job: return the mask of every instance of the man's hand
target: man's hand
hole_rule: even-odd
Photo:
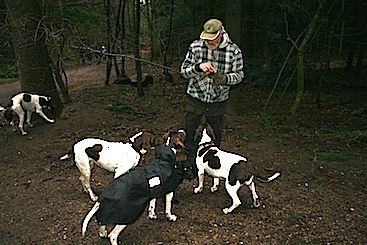
[[[211,73],[214,72],[215,72],[215,68],[214,67],[211,63],[207,62],[204,62],[200,64],[199,67],[202,71],[206,73],[207,72]]]

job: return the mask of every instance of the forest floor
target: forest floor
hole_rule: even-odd
[[[243,204],[230,215],[223,214],[222,209],[231,202],[222,181],[218,192],[210,193],[211,178],[206,176],[204,190],[201,194],[193,194],[193,188],[198,181],[184,181],[177,191],[178,204],[174,204],[173,211],[179,217],[177,222],[169,222],[164,218],[162,202],[158,202],[158,220],[149,220],[145,214],[135,223],[129,226],[119,237],[119,244],[330,244],[367,244],[367,144],[363,141],[367,128],[367,87],[355,89],[349,87],[322,93],[321,98],[321,109],[316,109],[314,92],[306,92],[295,121],[297,126],[291,130],[269,127],[262,116],[263,108],[269,93],[252,84],[240,86],[241,94],[240,111],[238,115],[228,115],[221,148],[247,156],[262,175],[268,176],[274,171],[281,171],[281,177],[270,184],[256,183],[258,193],[261,199],[261,207],[257,209],[250,208],[251,196],[247,186],[238,191]],[[6,124],[0,131],[0,191],[0,244],[92,244],[109,245],[108,240],[99,238],[97,232],[98,228],[94,218],[89,225],[86,237],[81,237],[81,222],[94,204],[83,191],[79,179],[79,173],[72,161],[59,161],[59,157],[70,150],[74,143],[84,137],[101,137],[107,140],[120,141],[142,128],[150,129],[159,134],[167,129],[183,128],[185,81],[175,75],[173,84],[161,79],[159,74],[154,74],[154,83],[144,88],[145,97],[137,97],[136,87],[128,85],[114,84],[104,85],[105,65],[89,65],[68,70],[71,103],[66,104],[61,115],[54,124],[48,124],[35,115],[33,116],[34,128],[24,127],[28,134],[24,136]],[[95,166],[92,176],[92,188],[99,194],[112,179],[113,174]],[[0,86],[0,104],[4,105],[20,88],[19,82]],[[289,108],[294,95],[289,93],[280,106],[280,111]]]

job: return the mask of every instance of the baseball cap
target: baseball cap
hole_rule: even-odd
[[[210,19],[204,24],[202,34],[201,32],[200,38],[202,39],[209,40],[213,40],[217,38],[223,28],[222,22],[216,19]]]

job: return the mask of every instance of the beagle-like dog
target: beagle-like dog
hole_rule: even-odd
[[[31,117],[33,112],[35,112],[43,118],[50,123],[54,123],[55,121],[54,119],[50,119],[44,114],[43,110],[46,109],[52,111],[53,107],[51,101],[51,97],[36,94],[24,93],[19,93],[11,98],[11,110],[18,116],[19,120],[18,127],[23,135],[27,135],[27,132],[23,130],[24,125],[25,115],[27,117],[26,121],[30,128],[34,126],[31,123]],[[12,121],[11,124],[15,124]]]
[[[214,145],[214,133],[212,127],[206,123],[202,123],[195,132],[195,139],[198,143],[198,148],[196,158],[196,163],[198,171],[198,186],[194,189],[194,193],[199,193],[203,191],[204,176],[205,172],[213,177],[213,185],[210,190],[214,192],[218,190],[220,179],[225,179],[225,187],[232,200],[232,205],[223,209],[224,214],[231,213],[236,208],[242,204],[238,196],[237,192],[243,185],[247,185],[252,193],[253,203],[253,207],[259,207],[260,205],[258,196],[255,187],[255,179],[256,179],[262,182],[269,182],[280,176],[280,171],[265,179],[259,176],[254,169],[251,163],[244,157],[240,155],[222,150]]]
[[[59,158],[62,160],[70,159],[69,158],[74,155],[74,161],[81,174],[80,178],[84,191],[89,194],[91,200],[95,201],[99,198],[93,193],[90,183],[91,174],[94,163],[102,168],[114,173],[114,178],[126,173],[131,169],[134,168],[150,149],[156,145],[156,138],[154,132],[147,130],[143,130],[129,138],[128,142],[109,141],[97,138],[85,138],[74,144],[72,150],[68,153]]]

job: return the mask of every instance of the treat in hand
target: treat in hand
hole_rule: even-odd
[[[209,77],[212,78],[214,84],[217,85],[222,85],[226,83],[226,75],[222,73],[218,72],[214,72],[210,74]]]

